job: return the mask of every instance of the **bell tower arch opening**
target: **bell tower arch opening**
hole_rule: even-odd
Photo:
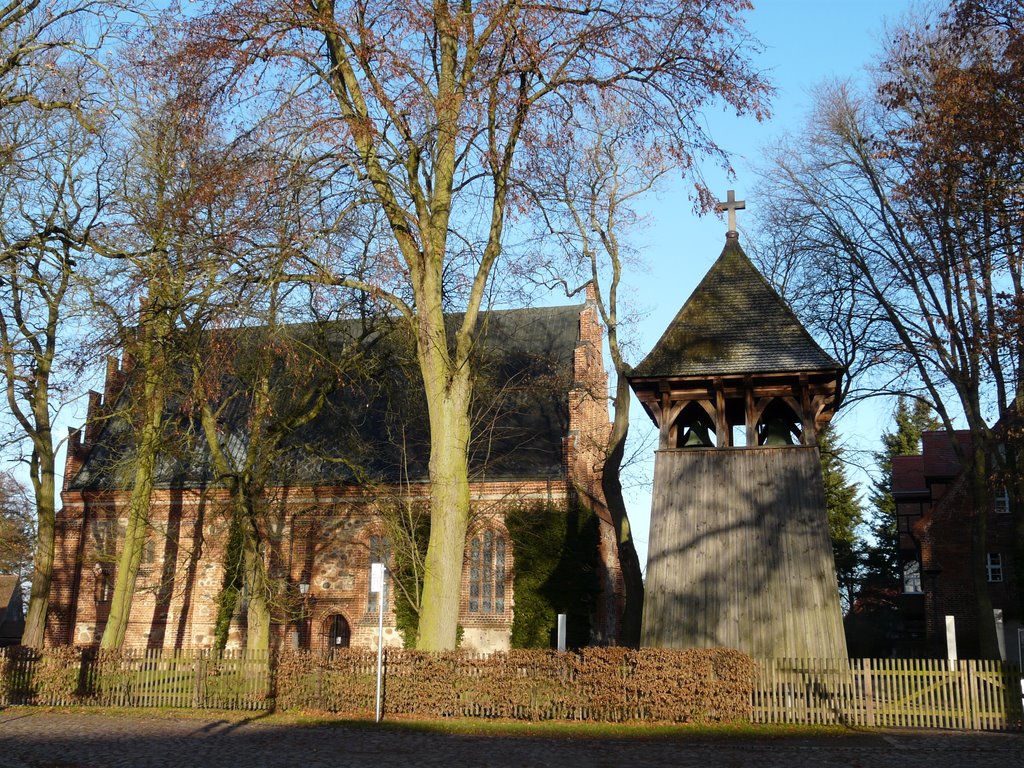
[[[798,416],[793,407],[782,398],[774,398],[767,405],[761,413],[756,425],[757,445],[765,447],[780,447],[798,445],[802,444],[803,436],[801,426],[803,420]]]
[[[708,448],[715,447],[717,443],[717,437],[713,419],[704,405],[699,401],[691,401],[682,408],[675,422],[675,448]]]

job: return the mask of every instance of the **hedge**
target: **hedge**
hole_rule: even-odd
[[[750,656],[728,649],[667,650],[610,648],[586,648],[576,653],[520,649],[484,656],[456,652],[430,653],[387,648],[384,681],[384,714],[431,718],[474,717],[532,720],[562,719],[613,722],[632,720],[686,722],[749,720],[754,664]],[[348,714],[366,714],[374,711],[376,684],[376,653],[362,649],[342,649],[329,654],[289,650],[272,654],[217,654],[205,651],[95,653],[71,648],[56,648],[40,653],[23,649],[0,653],[0,704],[106,704],[296,710],[308,709]]]

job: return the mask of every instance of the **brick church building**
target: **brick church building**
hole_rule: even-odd
[[[482,381],[476,388],[476,431],[470,451],[472,518],[467,537],[460,616],[462,647],[482,652],[509,648],[516,607],[516,547],[506,524],[509,511],[531,507],[564,509],[580,503],[598,519],[593,571],[598,593],[587,607],[589,642],[615,642],[622,593],[614,535],[600,501],[600,458],[609,425],[601,327],[592,300],[582,305],[487,312],[480,338]],[[340,381],[317,415],[291,435],[273,480],[266,485],[266,567],[273,586],[271,643],[278,646],[314,648],[375,645],[378,603],[369,590],[370,563],[387,558],[390,547],[383,517],[387,508],[422,509],[427,495],[428,436],[421,384],[409,346],[389,342],[376,345],[370,355],[391,355],[372,376]],[[179,441],[159,458],[144,553],[135,591],[125,646],[155,648],[204,648],[214,644],[228,538],[227,491],[214,481],[200,426],[178,405]],[[103,393],[91,393],[86,426],[71,433],[57,525],[57,548],[47,633],[48,644],[97,645],[107,619],[130,490],[131,433],[118,407],[131,376],[131,361],[111,360]],[[396,583],[386,584],[385,643],[400,644],[394,612]],[[245,594],[231,618],[227,647],[245,645]],[[244,444],[247,435],[225,434],[224,445]]]

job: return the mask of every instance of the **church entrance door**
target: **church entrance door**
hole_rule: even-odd
[[[323,625],[323,633],[326,647],[329,649],[346,648],[350,646],[351,633],[349,624],[343,615],[339,614],[334,614],[326,618]]]

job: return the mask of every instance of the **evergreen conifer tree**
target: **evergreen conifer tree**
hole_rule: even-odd
[[[864,548],[857,529],[864,520],[857,486],[846,477],[845,463],[842,457],[843,449],[838,443],[838,435],[830,423],[820,430],[818,437],[825,493],[826,507],[841,601],[844,611],[849,610],[860,583]]]

